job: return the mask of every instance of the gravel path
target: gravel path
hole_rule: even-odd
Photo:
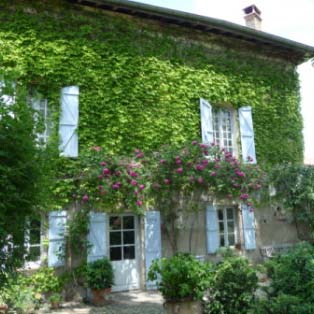
[[[78,303],[67,303],[63,304],[62,308],[57,310],[52,311],[52,310],[43,309],[38,313],[43,314],[43,313],[56,314],[164,314],[163,307],[163,300],[161,296],[158,292],[136,291],[131,292],[117,293],[111,293],[110,298],[107,305],[102,307],[96,307],[84,304]]]

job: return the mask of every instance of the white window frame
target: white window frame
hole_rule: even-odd
[[[218,108],[213,108],[212,114],[213,134],[213,138],[216,145],[217,143],[222,148],[223,148],[232,153],[233,156],[237,157],[238,155],[237,139],[236,116],[235,110],[230,109]],[[231,147],[232,151],[229,150],[230,146],[226,145],[224,145],[224,132],[223,128],[224,116],[226,113],[229,114],[230,122],[230,126],[231,143],[232,143]],[[217,132],[219,136],[219,143],[218,143],[217,138]],[[218,121],[218,126],[217,123],[217,119]],[[218,120],[217,118],[218,115]]]
[[[235,246],[238,242],[238,225],[237,212],[237,208],[234,206],[217,206],[217,217],[218,225],[219,243],[219,247],[227,247],[234,248]],[[229,236],[230,234],[228,230],[228,222],[233,222],[234,224],[233,235],[234,233],[234,244],[230,245],[229,244]],[[227,217],[227,211],[228,209],[232,209],[233,213],[233,218],[231,219]],[[222,221],[219,217],[219,211],[222,211],[223,215]],[[224,237],[224,245],[221,244],[221,238],[222,234]],[[223,232],[220,228],[220,223],[223,223],[224,228]]]
[[[41,266],[42,246],[42,231],[41,226],[42,228],[42,223],[40,218],[38,218],[39,224],[40,222],[39,231],[39,243],[33,244],[30,243],[31,221],[33,219],[28,218],[26,221],[26,226],[24,238],[24,247],[26,251],[25,255],[25,259],[30,253],[30,249],[35,247],[39,247],[39,254],[38,259],[37,259],[33,261],[25,261],[24,266],[24,268],[29,268],[33,269],[34,268],[38,268]]]

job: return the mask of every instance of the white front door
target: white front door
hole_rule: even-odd
[[[109,256],[113,266],[114,272],[114,286],[112,287],[112,291],[122,291],[134,289],[138,289],[140,286],[140,280],[138,262],[138,257],[140,256],[138,246],[139,241],[138,236],[138,226],[137,217],[129,214],[124,214],[122,215],[113,215],[109,216]]]

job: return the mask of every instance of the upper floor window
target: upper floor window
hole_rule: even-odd
[[[231,111],[224,110],[220,109],[216,109],[214,110],[213,111],[213,137],[214,143],[219,145],[220,147],[224,148],[228,151],[233,154],[236,151],[234,147],[234,130],[232,120],[232,115]]]
[[[255,145],[252,112],[252,108],[249,106],[242,107],[237,110],[214,109],[207,100],[200,98],[201,128],[202,142],[209,145],[213,143],[217,144],[231,153],[238,158],[242,157],[242,162],[247,163],[256,163]],[[237,142],[239,136],[241,143],[241,147],[238,147]]]

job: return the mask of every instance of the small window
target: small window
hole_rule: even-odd
[[[32,266],[31,262],[32,263],[36,264],[40,264],[41,250],[41,227],[40,220],[38,219],[32,219],[28,221],[27,222],[27,223],[25,235],[25,240],[26,254],[25,258],[26,262],[30,265],[27,266]]]
[[[213,110],[213,134],[214,142],[220,146],[220,147],[224,148],[229,152],[233,154],[234,152],[234,135],[232,119],[232,115],[231,111],[219,109],[215,109],[217,110]]]
[[[33,99],[31,100],[32,108],[36,111],[34,117],[35,121],[39,122],[43,124],[41,130],[42,128],[43,132],[37,133],[37,138],[39,143],[42,144],[46,144],[48,140],[50,133],[50,128],[48,116],[48,104],[47,99]]]
[[[135,259],[135,245],[136,241],[135,236],[135,217],[131,215],[121,215],[117,216],[111,216],[109,219],[109,235],[110,261],[116,261],[130,259]]]
[[[234,207],[220,207],[217,211],[218,218],[219,232],[220,246],[223,247],[234,246],[236,242],[236,211]]]

